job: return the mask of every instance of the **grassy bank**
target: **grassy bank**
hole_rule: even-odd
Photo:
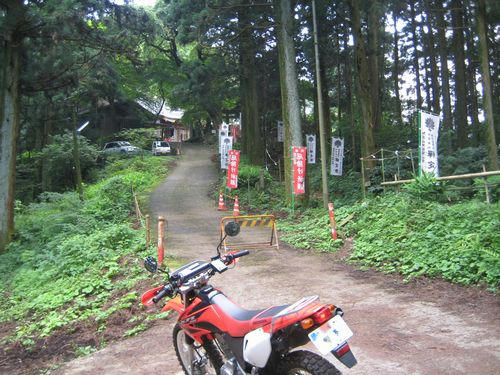
[[[148,277],[142,267],[142,257],[152,250],[145,250],[144,231],[133,224],[131,213],[133,198],[132,190],[143,196],[166,176],[168,159],[151,157],[136,157],[114,160],[103,170],[97,183],[85,187],[85,200],[81,201],[76,193],[44,193],[41,197],[41,202],[17,207],[15,241],[9,245],[8,252],[0,256],[0,324],[11,329],[3,329],[3,344],[19,343],[27,348],[34,345],[58,330],[89,319],[97,323],[97,329],[104,332],[109,317],[121,310],[126,310],[138,304],[139,292],[131,288],[140,280]],[[134,330],[141,324],[140,320],[131,326]]]
[[[336,210],[338,223],[347,218],[352,217],[340,230],[341,235],[354,237],[354,248],[350,260],[366,266],[374,267],[387,272],[398,272],[408,277],[424,276],[437,277],[461,284],[487,284],[490,289],[497,291],[500,285],[500,205],[483,203],[475,200],[450,204],[432,202],[416,198],[404,193],[383,195]],[[279,226],[283,233],[282,240],[301,248],[312,248],[324,251],[334,251],[340,247],[341,241],[332,241],[330,237],[328,213],[323,209],[310,209],[295,217],[286,220]]]

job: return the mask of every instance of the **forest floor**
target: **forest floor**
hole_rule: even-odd
[[[480,289],[455,285],[439,280],[419,279],[406,283],[398,275],[387,275],[371,270],[362,270],[345,262],[352,248],[352,241],[348,240],[342,250],[335,254],[323,254],[294,249],[282,244],[279,251],[273,250],[256,251],[240,261],[235,269],[213,278],[213,282],[238,304],[250,309],[290,303],[306,295],[319,295],[322,301],[333,303],[343,308],[346,321],[354,333],[350,345],[358,360],[358,365],[350,370],[332,358],[332,362],[345,374],[500,374],[500,297]],[[211,161],[212,150],[200,145],[187,145],[174,171],[151,197],[151,216],[164,215],[168,222],[166,233],[166,252],[182,260],[207,259],[214,254],[219,237],[219,221],[224,213],[218,212],[214,201],[209,198],[210,185],[217,179],[217,165]],[[174,352],[171,335],[176,316],[172,313],[167,320],[159,321],[150,329],[132,338],[112,343],[102,350],[67,363],[57,370],[55,374],[144,374],[159,373],[176,375],[182,373]]]

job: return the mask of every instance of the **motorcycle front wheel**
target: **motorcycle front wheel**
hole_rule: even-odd
[[[177,323],[173,331],[173,342],[177,357],[186,375],[196,375],[200,374],[207,375],[220,375],[220,370],[223,364],[223,360],[219,351],[214,343],[210,341],[202,345],[195,342],[191,344],[190,342],[194,341],[187,336]]]
[[[278,366],[278,371],[279,375],[338,375],[342,373],[331,363],[319,355],[308,351],[300,350],[298,351],[290,352],[284,356]]]

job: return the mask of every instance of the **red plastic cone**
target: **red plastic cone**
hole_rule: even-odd
[[[223,194],[221,193],[219,194],[218,209],[216,210],[222,211],[226,210],[225,203],[224,204]]]
[[[239,216],[240,214],[239,205],[238,196],[235,196],[234,206],[233,211],[233,216]]]

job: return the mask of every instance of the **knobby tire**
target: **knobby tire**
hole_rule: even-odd
[[[319,355],[308,351],[300,350],[298,351],[290,352],[283,357],[278,367],[278,371],[279,375],[286,375],[293,374],[292,370],[302,370],[314,375],[338,375],[342,373],[331,363]]]

